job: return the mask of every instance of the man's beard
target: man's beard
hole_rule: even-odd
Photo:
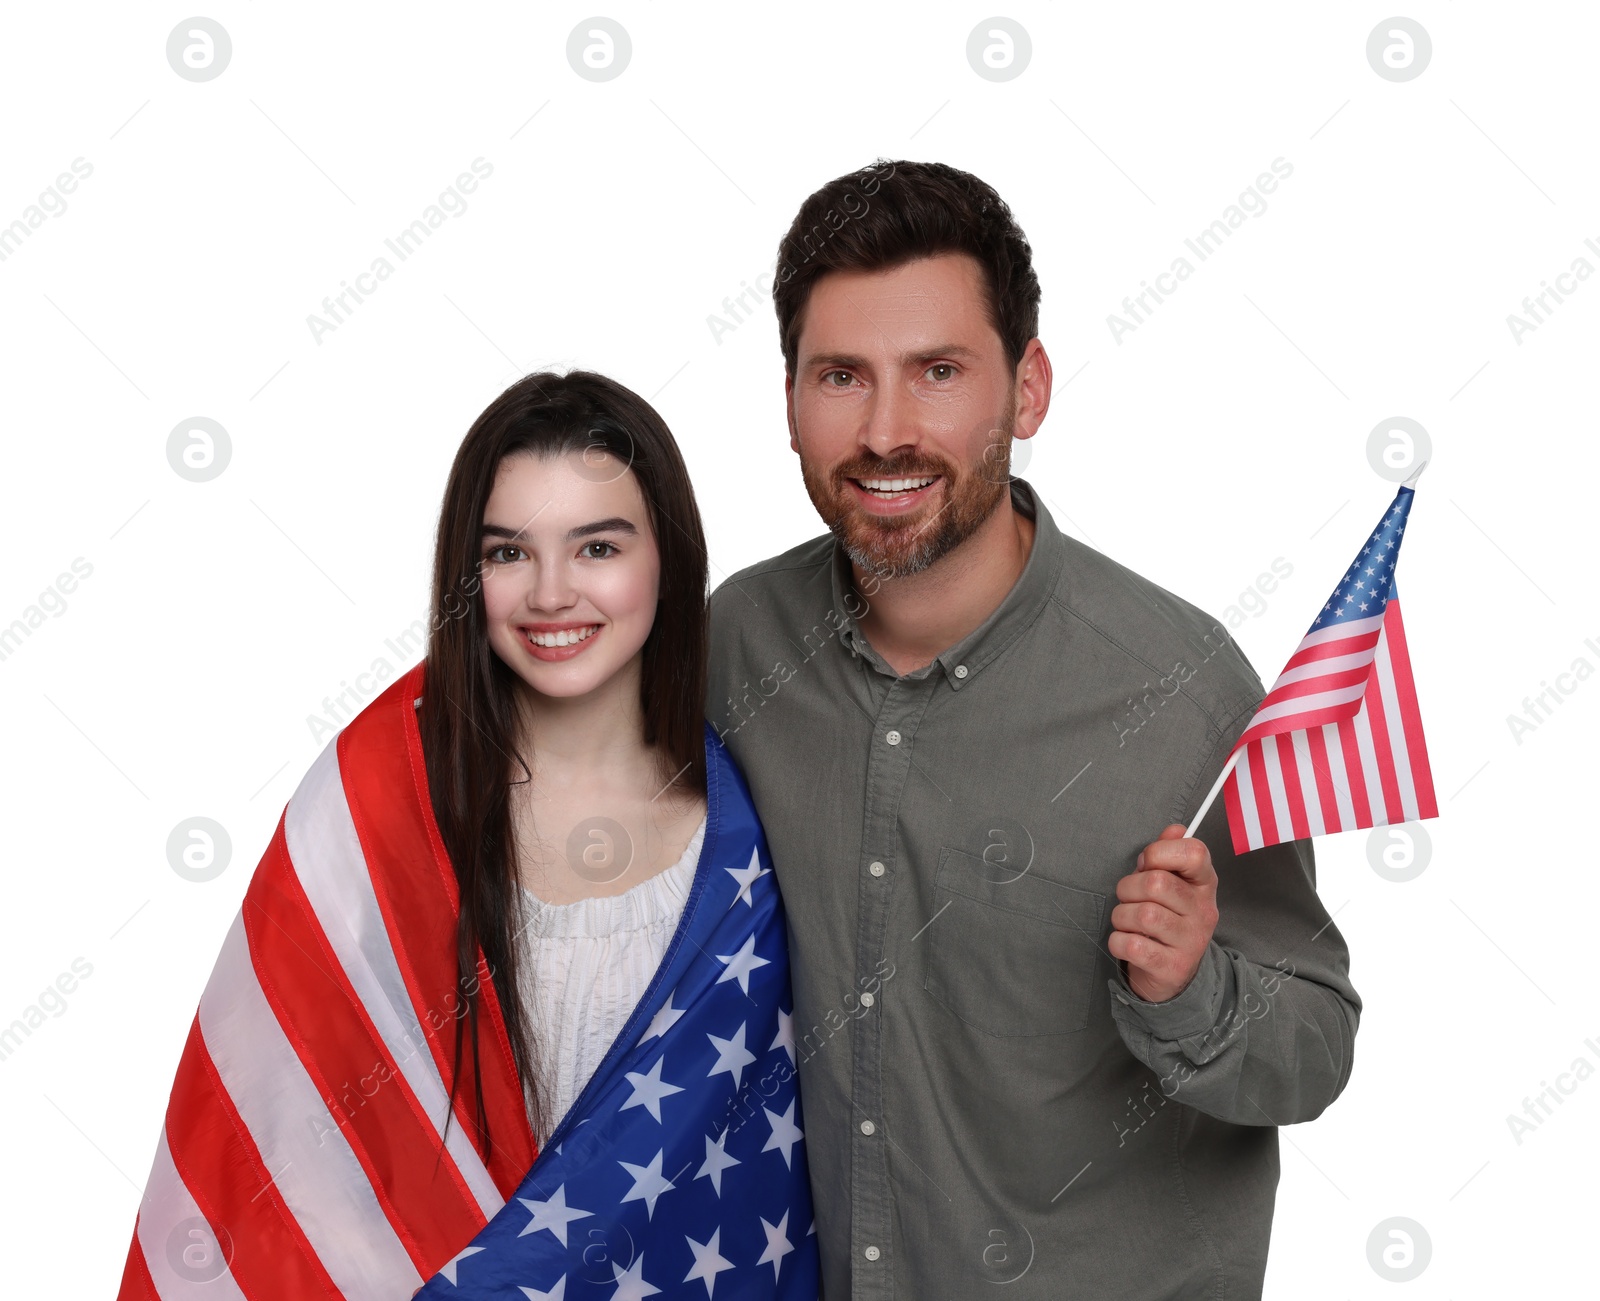
[[[827,470],[801,457],[802,478],[814,506],[854,565],[880,579],[906,577],[924,571],[971,537],[993,514],[1009,490],[1009,451],[1014,429],[1015,397],[1000,422],[986,422],[969,442],[979,449],[975,460],[960,466],[932,452],[909,450],[886,459],[866,452]],[[926,507],[904,517],[871,516],[855,502],[849,479],[930,477],[941,476],[943,502],[930,513]]]

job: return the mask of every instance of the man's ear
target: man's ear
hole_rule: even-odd
[[[790,433],[790,449],[798,455],[800,450],[793,403],[793,376],[786,371],[785,380],[785,401],[786,417]]]
[[[1052,386],[1052,368],[1047,354],[1040,340],[1036,338],[1029,342],[1017,368],[1018,405],[1015,421],[1015,438],[1031,438],[1042,424],[1049,408]]]

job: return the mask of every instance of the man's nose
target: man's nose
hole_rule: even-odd
[[[886,460],[899,448],[913,446],[920,440],[912,403],[894,384],[880,386],[871,394],[865,407],[862,426],[859,432],[860,444]]]

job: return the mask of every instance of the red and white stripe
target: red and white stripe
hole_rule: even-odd
[[[1234,746],[1241,753],[1222,790],[1236,854],[1295,839],[1438,816],[1399,600],[1390,600],[1383,614],[1314,632],[1305,638]]]
[[[447,1134],[455,1001],[455,886],[425,799],[412,699],[421,684],[420,666],[373,703],[315,762],[286,808],[206,986],[181,1060],[119,1294],[120,1298],[343,1298],[360,1301],[407,1297],[460,1251],[505,1202],[536,1154],[492,991],[485,993],[484,1094],[495,1138],[493,1158],[486,1163],[472,1127],[472,1078],[465,1074]],[[220,1249],[228,1269],[210,1263]]]
[[[1277,733],[1314,727],[1348,717],[1356,711],[1364,694],[1386,616],[1379,614],[1311,632],[1304,638],[1268,692],[1237,743],[1244,744]]]

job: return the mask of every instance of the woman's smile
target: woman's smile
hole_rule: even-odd
[[[522,634],[527,650],[538,659],[548,662],[571,659],[586,649],[603,627],[601,623],[528,624],[517,629]]]

